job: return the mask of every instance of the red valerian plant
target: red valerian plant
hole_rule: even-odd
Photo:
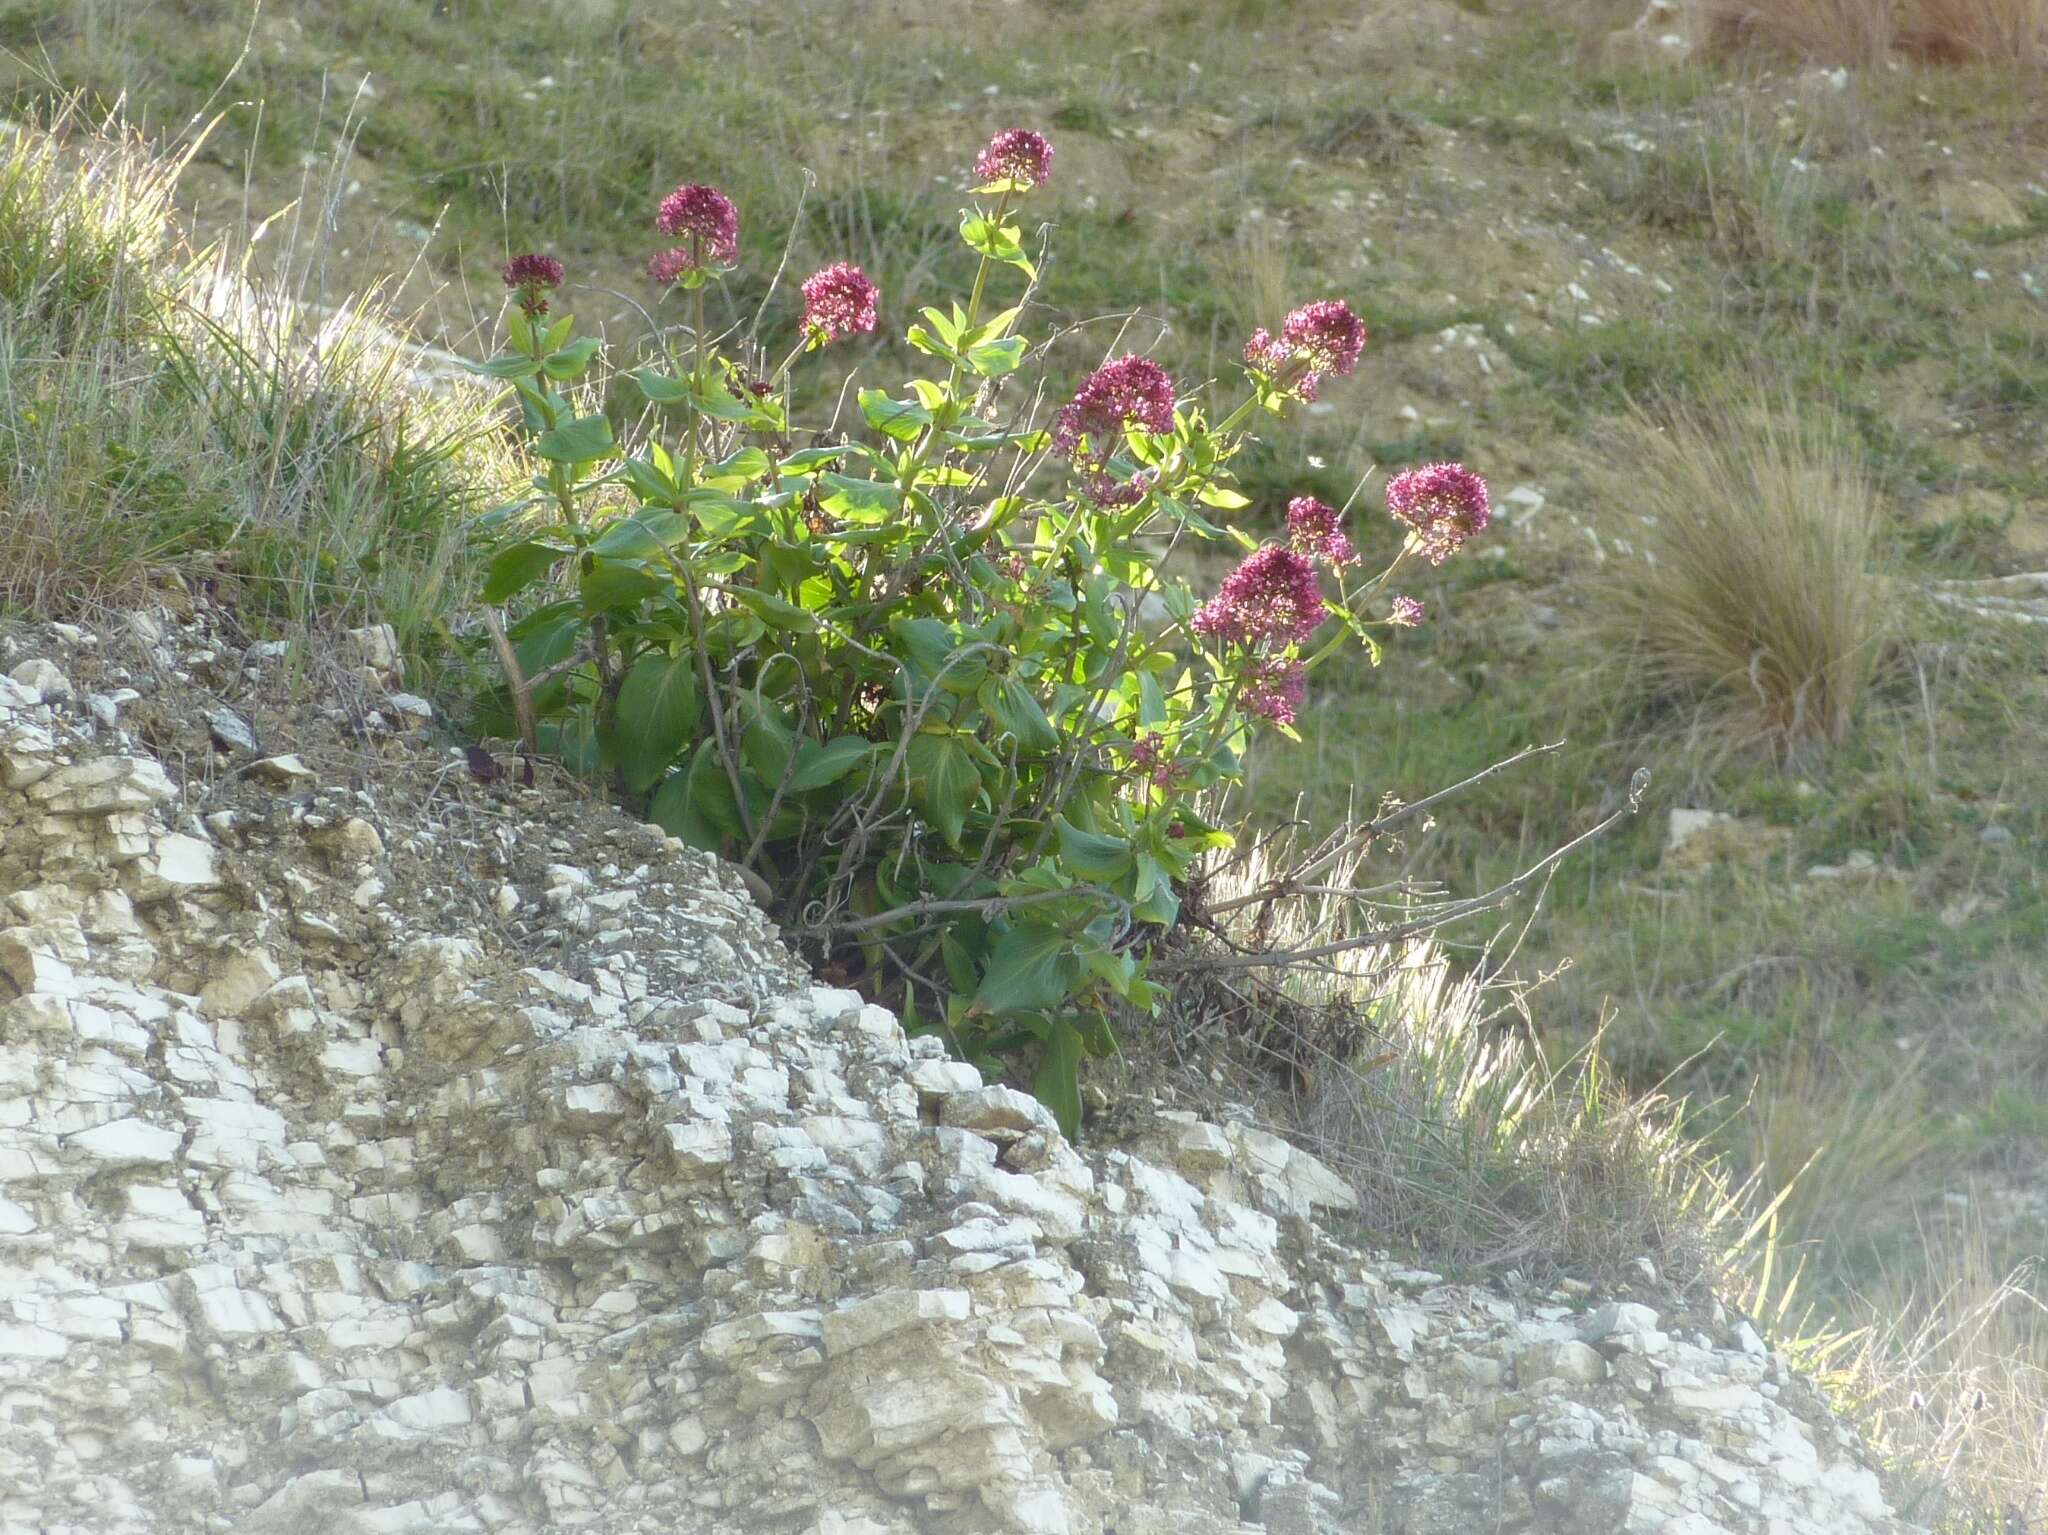
[[[993,1071],[1020,1060],[1069,1131],[1077,1123],[1079,1060],[1114,1048],[1111,1013],[1158,1003],[1153,964],[1195,861],[1231,840],[1201,813],[1262,731],[1291,735],[1315,670],[1355,640],[1378,656],[1375,631],[1419,623],[1421,604],[1382,590],[1411,553],[1438,564],[1486,523],[1484,484],[1455,465],[1396,475],[1387,505],[1410,535],[1391,567],[1364,579],[1343,511],[1307,495],[1288,503],[1284,542],[1266,542],[1215,521],[1247,508],[1230,475],[1253,410],[1282,411],[1357,367],[1365,327],[1340,299],[1305,304],[1246,344],[1248,395],[1219,419],[1146,356],[1104,359],[1045,422],[1015,376],[1048,355],[1018,332],[1024,297],[998,309],[988,296],[1006,272],[1038,282],[1011,210],[1048,186],[1054,150],[1040,133],[1012,128],[980,151],[960,235],[980,261],[967,300],[922,308],[906,343],[935,366],[894,389],[849,385],[863,424],[855,431],[794,427],[794,359],[878,325],[879,290],[863,270],[837,261],[802,282],[793,345],[782,363],[710,334],[704,293],[741,260],[739,212],[715,186],[690,182],[660,202],[650,280],[689,292],[688,322],[652,337],[610,390],[638,389],[626,440],[585,381],[603,347],[547,307],[566,275],[551,257],[523,256],[506,265],[508,350],[481,369],[508,384],[540,472],[533,493],[485,520],[500,537],[481,595],[514,611],[496,643],[505,678],[483,721],[606,781],[637,813],[748,870],[794,941]],[[1159,547],[1174,538],[1236,541],[1244,558],[1205,601],[1160,567]]]

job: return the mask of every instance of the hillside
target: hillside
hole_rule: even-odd
[[[1372,332],[1359,374],[1273,433],[1243,474],[1256,519],[1303,490],[1343,504],[1365,477],[1452,456],[1488,475],[1498,509],[1486,548],[1417,589],[1431,617],[1375,670],[1316,680],[1293,751],[1271,741],[1251,762],[1256,811],[1324,828],[1389,796],[1414,800],[1538,742],[1568,742],[1451,802],[1374,873],[1487,890],[1618,805],[1637,766],[1652,770],[1648,811],[1565,863],[1511,935],[1534,1037],[1559,1061],[1595,1034],[1629,1083],[1690,1097],[1693,1126],[1784,1201],[1779,1238],[1808,1261],[1800,1296],[1848,1320],[1915,1316],[1930,1294],[2003,1303],[1996,1281],[2048,1247],[2048,797],[2038,765],[2048,726],[2048,629],[2027,576],[2048,566],[2048,100],[2029,69],[1678,50],[1628,34],[1635,14],[1436,4],[1385,16],[1322,3],[708,7],[636,3],[542,8],[322,0],[254,16],[219,5],[17,6],[0,16],[16,118],[50,114],[72,96],[196,150],[172,194],[199,239],[254,240],[252,265],[319,307],[379,284],[421,337],[456,357],[488,354],[506,255],[543,244],[570,262],[578,317],[623,335],[640,330],[652,203],[681,178],[715,179],[743,209],[745,261],[719,301],[789,343],[796,309],[767,276],[846,257],[875,275],[892,315],[964,286],[971,270],[952,238],[965,161],[993,128],[1034,124],[1059,145],[1042,302],[1072,379],[1123,335],[1191,379],[1226,371],[1248,331],[1327,289],[1347,296]],[[1609,621],[1650,546],[1650,432],[1678,408],[1735,426],[1766,412],[1838,430],[1882,515],[1874,563],[1886,617],[1868,686],[1838,739],[1753,739],[1741,674],[1689,691],[1651,685]],[[470,684],[446,643],[462,593],[436,551],[432,583],[364,564],[366,540],[340,540],[315,579],[240,574],[247,592],[343,590],[397,627],[450,709]],[[180,505],[273,493],[181,464]],[[892,385],[912,363],[886,323],[860,356],[863,377]],[[2041,1367],[2039,1313],[2012,1307],[2019,1370]],[[393,516],[453,494],[392,492]],[[1687,810],[1730,816],[1681,842]],[[1457,933],[1473,966],[1490,929]]]

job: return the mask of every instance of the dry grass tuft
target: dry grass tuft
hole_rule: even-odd
[[[424,390],[415,349],[366,301],[323,312],[297,302],[286,288],[295,258],[287,251],[273,283],[251,283],[225,250],[190,251],[172,224],[172,194],[184,162],[164,159],[118,128],[83,125],[64,112],[46,130],[10,129],[0,140],[0,501],[0,603],[48,615],[182,584],[215,586],[250,622],[394,623],[411,652],[424,654],[463,596],[468,516],[518,473],[489,427],[489,396],[463,383]]]
[[[1248,1104],[1264,1127],[1295,1139],[1345,1176],[1360,1196],[1358,1219],[1374,1238],[1459,1270],[1516,1271],[1539,1283],[1569,1274],[1602,1283],[1640,1277],[1636,1261],[1647,1257],[1672,1285],[1701,1289],[1727,1280],[1763,1228],[1750,1214],[1757,1184],[1739,1185],[1687,1133],[1682,1106],[1656,1093],[1633,1095],[1605,1067],[1598,1038],[1558,1065],[1548,1062],[1528,1027],[1527,987],[1505,978],[1513,953],[1457,957],[1433,939],[1346,950],[1330,960],[1178,989],[1163,1023],[1132,1047],[1141,1058],[1163,1044],[1180,1058],[1133,1067],[1142,1075],[1164,1068],[1216,1113],[1240,1117]],[[1234,942],[1292,948],[1330,940],[1359,919],[1362,853],[1353,853],[1312,889],[1229,911],[1223,926]],[[1225,860],[1210,872],[1206,895],[1221,910],[1296,864],[1297,851],[1285,835]],[[1394,921],[1420,891],[1375,902]]]
[[[1992,1260],[1984,1233],[1975,1228],[1923,1232],[1925,1254],[1917,1269],[1933,1279],[1886,1289],[1863,1300],[1864,1313],[1884,1319],[1840,1348],[1793,1341],[1788,1348],[1889,1461],[1902,1486],[1900,1514],[1945,1535],[2027,1535],[2048,1528],[2048,1307],[2033,1266],[2006,1271]]]
[[[1615,556],[1605,563],[1594,607],[1603,656],[1626,665],[1628,678],[1655,703],[1688,707],[1713,726],[1787,746],[1809,740],[1840,741],[1852,727],[1859,702],[1886,649],[1890,601],[1878,498],[1855,443],[1837,422],[1800,415],[1790,406],[1751,398],[1714,417],[1677,409],[1661,421],[1638,411],[1620,429],[1608,491]]]

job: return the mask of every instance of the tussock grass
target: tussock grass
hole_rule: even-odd
[[[43,131],[18,130],[0,145],[0,492],[0,602],[50,614],[180,585],[211,584],[253,620],[303,625],[390,622],[422,657],[465,593],[466,520],[516,469],[489,430],[487,396],[458,383],[431,394],[416,378],[417,353],[366,298],[325,314],[298,303],[273,283],[254,283],[225,248],[193,251],[178,239],[170,204],[183,161],[164,159],[115,127],[89,132],[67,111]]]
[[[1845,738],[1885,650],[1891,602],[1878,498],[1863,455],[1835,422],[1764,398],[1737,399],[1718,416],[1678,409],[1660,419],[1638,410],[1616,430],[1611,505],[1623,509],[1611,525],[1619,555],[1604,565],[1595,619],[1630,681],[1655,701],[1680,704],[1714,726],[1787,746]]]

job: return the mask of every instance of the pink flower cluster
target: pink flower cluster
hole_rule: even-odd
[[[1290,547],[1299,552],[1325,561],[1335,568],[1356,563],[1358,556],[1343,528],[1341,512],[1312,496],[1298,496],[1288,502],[1286,518]]]
[[[715,188],[701,184],[682,184],[661,201],[655,218],[658,229],[673,237],[683,237],[682,244],[656,254],[648,263],[648,276],[663,284],[676,282],[684,274],[709,266],[728,267],[737,262],[739,225],[737,212],[731,200]]]
[[[1407,628],[1418,627],[1425,619],[1425,606],[1421,601],[1406,595],[1396,595],[1391,600],[1388,622],[1393,626]]]
[[[1129,766],[1136,773],[1143,775],[1154,787],[1169,788],[1183,775],[1180,766],[1168,758],[1161,738],[1155,735],[1140,738],[1130,746]]]
[[[1043,135],[1027,129],[1011,129],[997,133],[976,159],[973,173],[986,187],[1010,182],[1014,189],[1027,191],[1046,184],[1050,176],[1053,148]]]
[[[547,314],[549,306],[545,293],[559,287],[565,278],[565,268],[559,260],[551,256],[537,253],[525,253],[510,259],[501,270],[501,277],[506,286],[515,292],[523,312],[532,317]]]
[[[804,302],[803,324],[806,331],[828,343],[850,334],[872,332],[876,327],[879,290],[858,265],[841,261],[823,269],[804,281],[800,289]]]
[[[1250,715],[1284,725],[1292,725],[1305,695],[1305,668],[1300,661],[1282,657],[1267,657],[1251,662],[1241,675],[1240,706]]]
[[[1120,483],[1106,468],[1127,424],[1162,434],[1174,430],[1175,387],[1171,378],[1150,359],[1128,354],[1095,370],[1056,417],[1052,438],[1055,449],[1069,458],[1081,473],[1084,491],[1100,505],[1129,505],[1141,499],[1157,476],[1146,472]]]
[[[1490,518],[1490,499],[1486,481],[1460,464],[1443,462],[1401,472],[1388,481],[1385,492],[1388,511],[1395,520],[1410,529],[1416,547],[1432,565],[1439,566],[1472,537],[1484,530]]]
[[[1246,646],[1284,646],[1309,638],[1325,619],[1324,600],[1313,565],[1302,553],[1276,545],[1266,545],[1251,554],[1222,582],[1216,595],[1194,613],[1190,627],[1205,637]]]
[[[1297,308],[1287,316],[1277,339],[1264,326],[1256,329],[1243,350],[1244,362],[1286,393],[1307,403],[1316,400],[1322,376],[1332,373],[1345,377],[1353,373],[1366,341],[1366,327],[1343,300],[1323,300]]]

